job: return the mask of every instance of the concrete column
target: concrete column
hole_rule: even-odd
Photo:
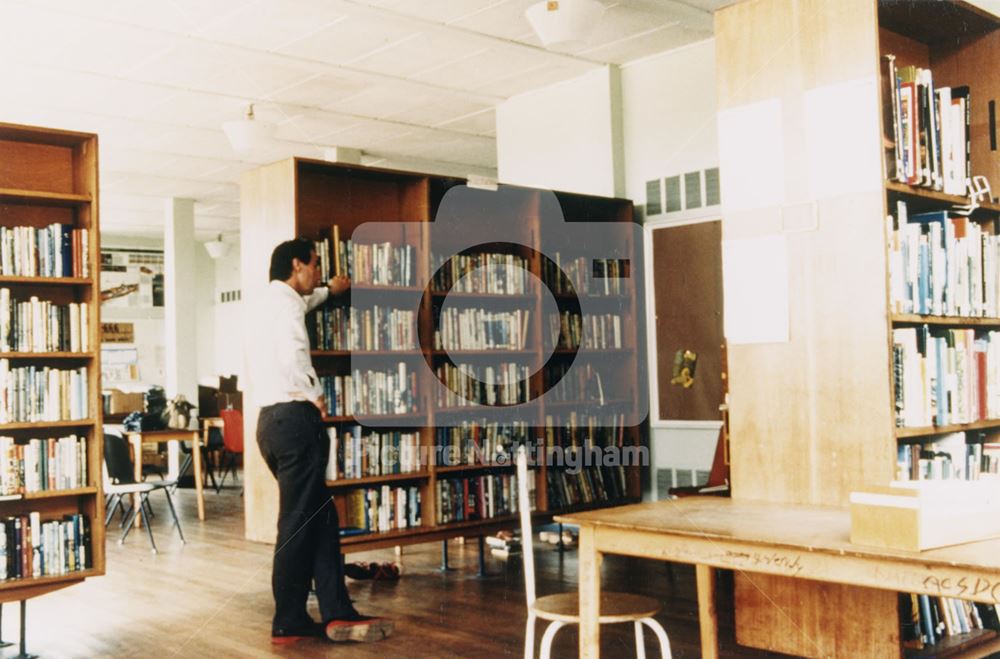
[[[168,199],[165,206],[164,230],[165,344],[165,385],[167,397],[171,398],[181,393],[190,401],[197,404],[197,368],[195,250],[201,247],[194,239],[194,224],[193,199]],[[175,443],[171,443],[169,453],[169,473],[173,476],[178,472],[178,457]]]

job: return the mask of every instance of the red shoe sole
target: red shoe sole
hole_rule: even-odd
[[[313,638],[315,637],[302,635],[303,636],[271,636],[271,643],[275,645],[290,645],[309,638]]]

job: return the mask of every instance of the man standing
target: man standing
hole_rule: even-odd
[[[279,498],[278,534],[273,563],[272,586],[276,609],[272,625],[272,642],[289,643],[311,636],[325,636],[334,641],[375,641],[391,635],[392,623],[385,619],[360,615],[351,604],[343,574],[338,515],[324,480],[330,445],[321,425],[326,408],[323,391],[311,362],[309,342],[305,326],[304,314],[326,301],[330,295],[342,295],[350,285],[346,277],[337,277],[320,289],[317,256],[312,241],[300,239],[280,243],[272,253],[265,309],[258,326],[249,331],[260,333],[259,349],[252,359],[257,400],[261,407],[257,428],[257,439],[263,458],[278,482]],[[316,623],[305,610],[311,582],[314,582],[323,624]]]

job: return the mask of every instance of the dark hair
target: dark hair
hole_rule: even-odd
[[[272,253],[269,271],[269,278],[272,282],[276,280],[285,281],[293,274],[293,259],[297,259],[304,264],[309,263],[315,250],[313,242],[305,238],[299,238],[283,242],[276,246]]]

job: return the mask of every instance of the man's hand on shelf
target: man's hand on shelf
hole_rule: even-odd
[[[346,292],[350,287],[350,279],[344,275],[337,275],[328,282],[328,286],[331,296],[337,296]]]

